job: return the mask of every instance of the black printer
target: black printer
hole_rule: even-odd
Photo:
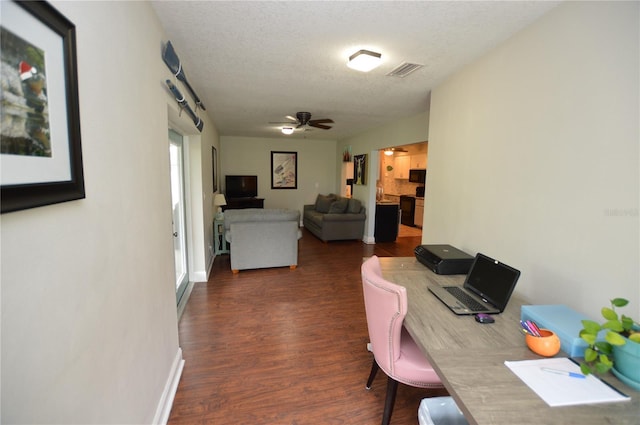
[[[460,274],[467,274],[469,271],[474,260],[474,257],[450,245],[441,244],[443,245],[419,245],[414,249],[414,253],[417,260],[435,273],[443,275]]]

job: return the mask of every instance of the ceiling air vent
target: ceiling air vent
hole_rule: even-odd
[[[386,74],[387,76],[398,77],[403,78],[420,68],[424,67],[424,65],[410,63],[404,62],[388,73]]]

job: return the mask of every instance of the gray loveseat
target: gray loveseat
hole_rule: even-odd
[[[297,268],[298,258],[298,241],[301,236],[299,226],[300,212],[296,210],[278,209],[231,209],[224,212],[225,238],[230,244],[230,259],[232,272],[238,274],[238,270],[288,266],[292,269]]]
[[[351,198],[344,198],[334,194],[326,195],[318,194],[315,204],[303,205],[303,226],[324,242],[335,240],[348,240],[355,239],[362,240],[364,233],[364,227],[366,218],[365,209],[359,200]]]

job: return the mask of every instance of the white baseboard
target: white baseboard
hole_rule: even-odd
[[[363,242],[366,244],[375,244],[375,237],[367,236],[366,235],[363,239]]]
[[[163,392],[154,417],[153,424],[158,425],[166,425],[168,421],[171,410],[184,365],[184,361],[182,357],[182,351],[179,346],[175,358]]]
[[[215,255],[210,257],[208,265],[206,266],[206,270],[200,270],[191,272],[189,276],[191,281],[198,283],[204,282],[205,284],[208,280],[212,270],[214,261],[216,257]]]
[[[198,270],[200,271],[195,271],[191,273],[190,274],[190,281],[197,282],[207,282],[208,278],[207,274],[208,274],[206,270]]]

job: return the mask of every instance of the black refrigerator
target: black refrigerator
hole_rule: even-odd
[[[399,225],[399,205],[391,203],[378,203],[376,205],[374,238],[376,242],[391,242],[395,241],[398,235]]]

